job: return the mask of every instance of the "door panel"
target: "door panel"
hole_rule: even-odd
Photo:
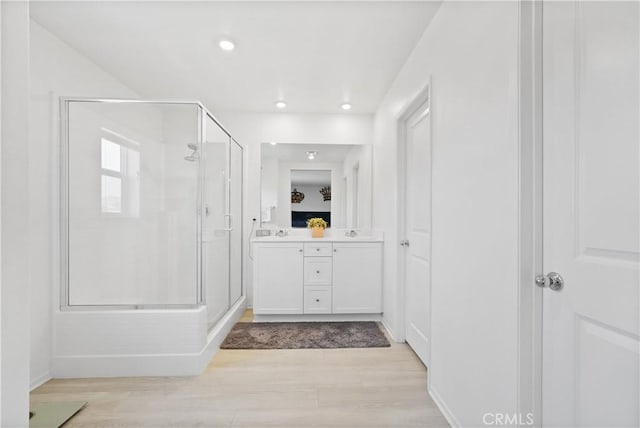
[[[229,194],[230,204],[230,229],[229,233],[230,237],[230,277],[229,306],[235,304],[242,295],[243,270],[242,265],[243,233],[242,191],[243,181],[243,148],[231,139],[230,144],[230,190]]]
[[[229,193],[228,188],[228,162],[229,138],[210,117],[203,113],[205,124],[202,149],[203,191],[203,241],[202,250],[204,291],[207,310],[208,324],[210,328],[226,313],[229,307],[229,281],[230,277],[229,254],[229,235],[226,229],[226,217]]]
[[[303,314],[303,249],[302,244],[298,243],[285,244],[281,243],[263,244],[254,246],[254,314]]]
[[[381,284],[382,246],[377,243],[334,243],[332,265],[333,271],[332,286],[332,309],[334,314],[382,313],[381,294]],[[354,270],[354,266],[362,267]]]
[[[565,286],[561,291],[543,290],[543,426],[639,426],[639,409],[639,283],[638,279],[640,255],[639,115],[638,65],[639,61],[638,3],[545,2],[543,14],[544,184],[543,220],[544,224],[544,270],[558,272],[564,277]]]
[[[408,343],[425,364],[429,364],[430,325],[431,256],[430,252],[431,242],[431,124],[428,104],[424,103],[406,122],[406,202],[405,223],[407,240],[405,269],[406,291],[406,339]]]

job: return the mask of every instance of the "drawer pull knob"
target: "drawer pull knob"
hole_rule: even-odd
[[[320,248],[316,248],[316,251],[320,251]]]
[[[317,299],[314,301],[319,302],[320,302],[320,299]]]
[[[318,270],[315,272],[318,274],[320,274],[320,271]]]
[[[299,252],[303,252],[303,249],[299,249]]]

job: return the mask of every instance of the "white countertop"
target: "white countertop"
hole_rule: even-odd
[[[384,241],[382,232],[376,231],[368,231],[365,233],[360,232],[354,237],[344,236],[344,230],[338,231],[332,231],[326,230],[324,238],[312,238],[309,229],[301,229],[299,230],[287,230],[287,236],[278,236],[274,235],[277,230],[272,230],[272,235],[263,237],[253,237],[251,241],[256,243],[265,242],[323,242],[351,242],[355,243],[362,242],[382,242]]]

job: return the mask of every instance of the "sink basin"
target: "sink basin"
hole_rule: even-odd
[[[345,241],[349,242],[354,241],[370,241],[379,239],[374,236],[366,235],[359,235],[361,236],[356,236],[352,237],[348,236],[341,236],[334,238],[334,240],[339,241]]]

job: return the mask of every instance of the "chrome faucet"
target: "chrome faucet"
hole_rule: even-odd
[[[284,229],[280,229],[276,232],[276,236],[281,237],[287,236],[286,235],[286,231]]]
[[[352,237],[358,236],[356,230],[352,229],[351,229],[345,232],[345,236]]]

